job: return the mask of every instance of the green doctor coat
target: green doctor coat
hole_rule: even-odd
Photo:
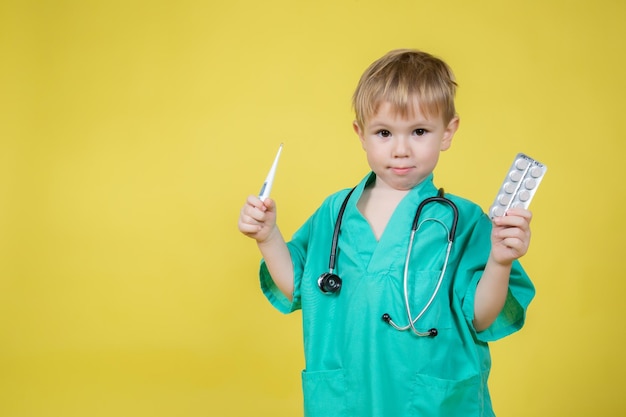
[[[387,312],[400,326],[408,323],[403,294],[403,272],[413,218],[417,207],[422,200],[437,194],[432,175],[409,192],[396,209],[378,242],[366,220],[355,206],[365,186],[376,177],[371,172],[357,186],[346,207],[341,227],[335,271],[342,278],[343,284],[339,294],[323,294],[317,286],[318,277],[328,269],[332,236],[339,209],[349,190],[344,190],[330,196],[296,233],[288,244],[295,271],[295,287],[291,303],[276,287],[262,261],[260,272],[261,287],[268,300],[283,314],[302,309],[306,369],[302,371],[305,417],[351,416],[355,417],[408,416],[494,416],[487,385],[491,362],[487,342],[496,340],[517,331],[523,326],[526,309],[534,295],[534,287],[519,263],[515,262],[511,273],[508,298],[502,312],[489,329],[479,333],[472,326],[475,289],[489,256],[491,221],[476,204],[453,195],[445,195],[458,206],[459,216],[457,230],[446,273],[435,300],[416,324],[417,329],[425,332],[432,328],[439,330],[437,337],[418,337],[410,331],[397,331],[380,318]],[[425,221],[416,235],[411,255],[409,294],[413,316],[420,312],[433,294],[443,265],[447,243],[447,231],[435,221]],[[425,205],[420,220],[434,218],[451,228],[453,211],[439,203]]]

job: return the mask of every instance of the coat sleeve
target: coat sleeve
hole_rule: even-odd
[[[491,222],[487,216],[481,212],[465,239],[456,279],[458,285],[455,289],[456,295],[462,299],[462,308],[465,319],[479,341],[490,342],[503,338],[521,329],[524,325],[527,309],[536,292],[530,279],[518,261],[514,261],[511,272],[508,292],[504,307],[492,325],[483,331],[477,332],[473,326],[475,295],[477,286],[482,276],[489,254],[491,246]]]
[[[286,314],[301,309],[301,294],[300,289],[306,258],[311,226],[313,220],[310,217],[293,236],[291,241],[287,242],[287,246],[289,250],[294,270],[294,288],[291,301],[278,289],[271,276],[264,260],[261,260],[260,270],[259,274],[261,288],[263,293],[271,304],[279,311]]]

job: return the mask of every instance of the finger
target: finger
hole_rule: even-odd
[[[246,201],[248,205],[249,205],[263,211],[265,211],[266,207],[265,203],[255,195],[249,195]]]
[[[503,245],[510,251],[514,254],[514,258],[518,258],[526,254],[528,246],[524,244],[525,243],[518,239],[507,239],[503,241]]]
[[[494,230],[494,239],[501,241],[507,241],[516,240],[521,242],[525,245],[528,245],[530,238],[530,231],[519,228],[513,227],[508,228],[503,228]]]
[[[239,224],[239,231],[247,235],[253,235],[259,232],[262,228],[262,226],[249,223],[241,222]]]
[[[250,205],[245,205],[242,209],[241,213],[241,217],[245,217],[247,219],[246,222],[250,222],[250,220],[257,222],[263,222],[265,219],[265,212],[264,207],[262,208]]]
[[[529,219],[525,217],[516,215],[507,215],[505,216],[497,217],[493,219],[494,224],[498,227],[507,228],[515,227],[520,228],[525,230],[529,228]]]
[[[275,208],[275,201],[272,199],[268,197],[262,202],[265,210],[267,211],[274,210]]]
[[[506,213],[506,217],[511,217],[511,216],[524,218],[529,224],[532,219],[532,212],[526,209],[520,208],[510,208]]]

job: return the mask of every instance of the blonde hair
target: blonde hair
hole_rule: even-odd
[[[449,123],[456,114],[454,100],[457,84],[452,71],[448,65],[440,59],[422,51],[407,49],[392,50],[370,65],[361,77],[353,96],[353,106],[358,124],[362,129],[366,120],[375,115],[381,102],[386,101],[402,116],[409,114],[416,99],[419,104],[421,112],[429,116],[442,116],[445,124]]]

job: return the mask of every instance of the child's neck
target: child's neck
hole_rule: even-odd
[[[407,190],[398,190],[387,187],[382,187],[378,186],[378,188],[375,183],[370,186],[365,188],[362,195],[357,204],[358,209],[367,220],[377,240],[380,240],[383,233],[398,204],[409,191]]]

